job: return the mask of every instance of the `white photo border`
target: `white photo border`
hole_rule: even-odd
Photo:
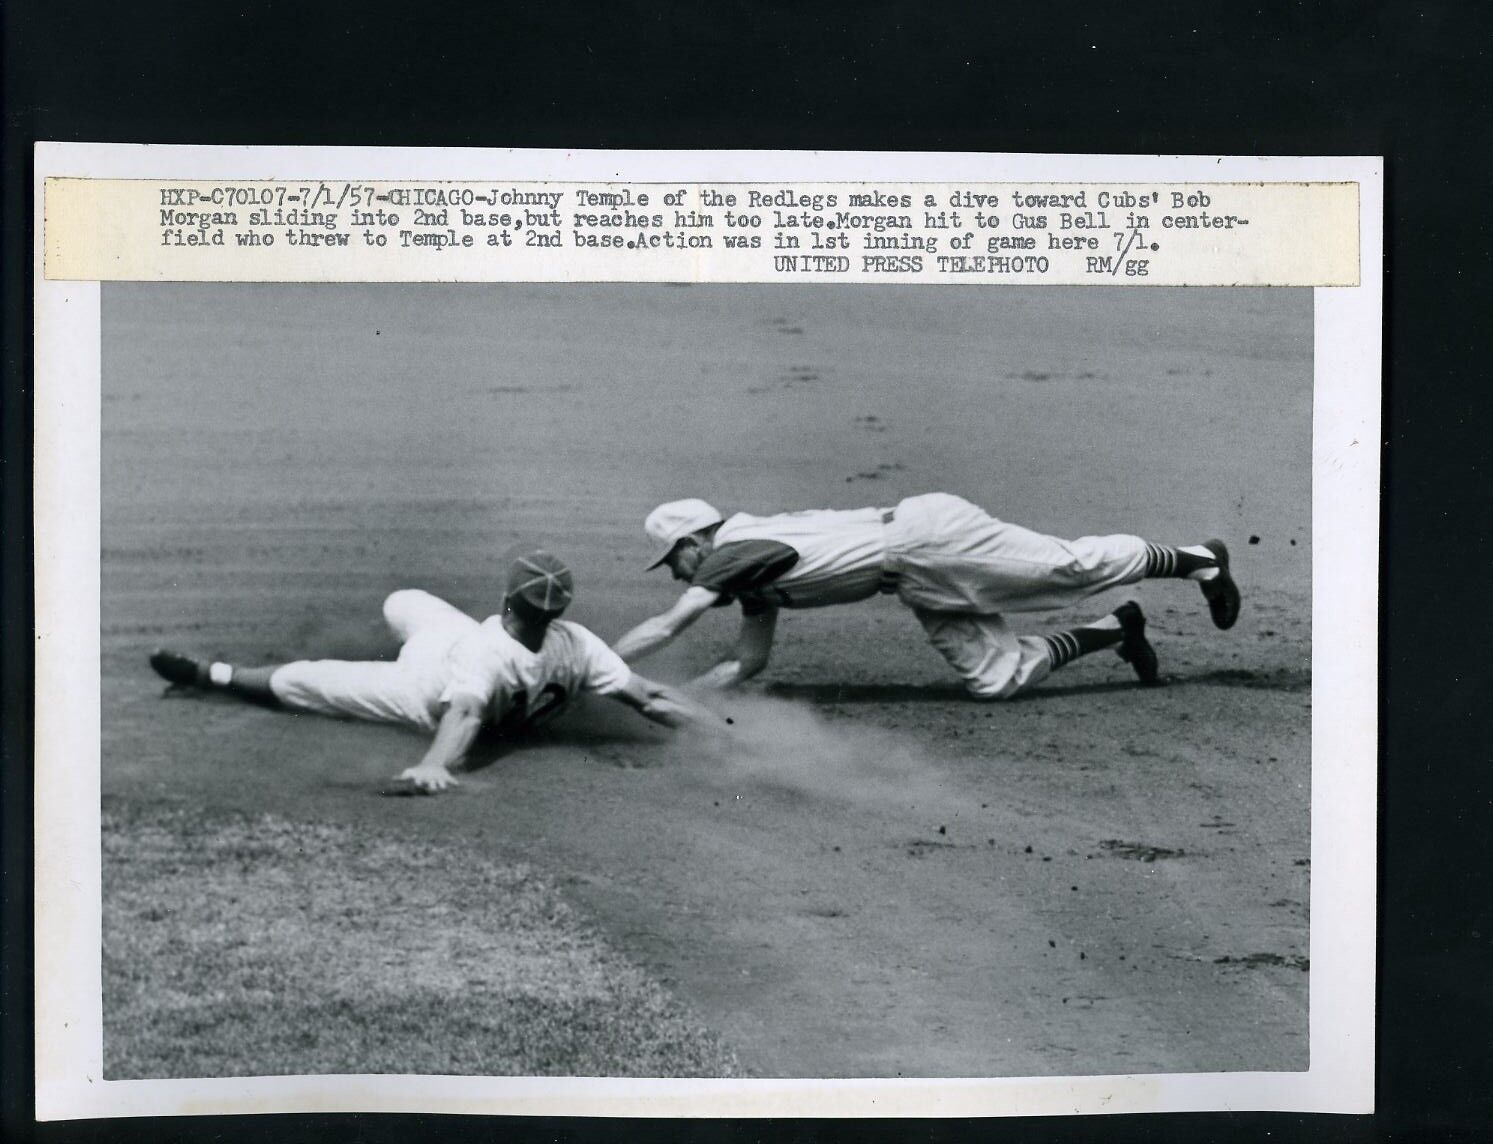
[[[36,1115],[39,1120],[133,1116],[324,1112],[683,1117],[947,1117],[1222,1111],[1371,1112],[1373,1108],[1377,861],[1379,466],[1381,387],[1383,160],[1374,158],[1167,157],[815,152],[647,152],[203,147],[39,143],[35,153],[35,574],[36,592],[35,889]],[[44,180],[50,176],[182,179],[379,179],[746,182],[799,181],[1135,182],[1353,181],[1359,184],[1360,286],[1314,290],[1313,556],[1310,1068],[1303,1072],[963,1079],[835,1080],[650,1080],[396,1076],[309,1076],[107,1082],[102,1076],[100,789],[100,284],[43,280]]]

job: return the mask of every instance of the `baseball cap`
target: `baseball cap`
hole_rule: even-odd
[[[557,616],[565,610],[574,597],[574,581],[570,570],[559,558],[544,550],[535,550],[515,559],[509,569],[506,596],[520,600],[536,611],[552,617]]]
[[[722,514],[706,501],[696,498],[689,498],[661,504],[648,515],[645,522],[645,531],[656,542],[652,561],[648,566],[649,571],[661,565],[678,541],[694,532],[723,520]]]

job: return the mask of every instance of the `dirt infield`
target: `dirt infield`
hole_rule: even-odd
[[[170,798],[460,845],[546,870],[623,951],[668,984],[726,1040],[752,1074],[766,1076],[951,1076],[1299,1069],[1306,1067],[1311,689],[1311,296],[1309,291],[894,288],[109,286],[103,292],[103,789],[108,798]],[[1168,543],[1227,537],[1247,603],[1235,630],[1216,633],[1194,585],[1159,581],[1098,598],[1080,613],[1017,619],[1030,631],[1101,613],[1131,595],[1144,603],[1169,687],[1144,691],[1109,653],[1071,664],[1030,697],[999,706],[969,702],[912,617],[890,599],[786,616],[763,685],[725,703],[750,747],[728,758],[590,706],[565,717],[535,749],[507,758],[441,799],[380,799],[373,791],[421,751],[416,736],[215,701],[164,699],[144,657],[160,643],[247,662],[392,652],[377,619],[386,592],[423,586],[480,615],[496,608],[505,553],[541,542],[573,563],[580,592],[571,616],[611,640],[674,598],[666,573],[645,574],[641,518],[659,499],[700,494],[728,511],[883,505],[932,489],[957,492],[1005,518],[1064,536],[1125,530]],[[713,616],[646,671],[680,679],[726,649],[735,619]]]

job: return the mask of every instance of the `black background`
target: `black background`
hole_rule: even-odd
[[[105,4],[12,0],[4,6],[4,391],[3,776],[4,960],[0,988],[3,1127],[12,1140],[496,1139],[847,1140],[1468,1140],[1493,1138],[1493,748],[1489,747],[1490,674],[1488,344],[1490,229],[1488,29],[1474,3],[1335,3],[1205,11],[1205,5],[899,4],[574,4],[567,8],[254,2]],[[156,143],[1257,154],[1381,154],[1387,156],[1380,966],[1378,1112],[1372,1118],[1242,1114],[1011,1121],[866,1123],[521,1121],[423,1117],[313,1116],[33,1124],[31,1117],[31,643],[30,144],[36,139]]]

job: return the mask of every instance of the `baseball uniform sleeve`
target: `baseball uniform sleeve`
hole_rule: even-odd
[[[575,638],[575,653],[581,668],[581,685],[584,690],[603,696],[613,694],[626,686],[632,678],[632,671],[620,657],[602,640],[587,629],[577,624],[569,624],[570,629]]]
[[[745,540],[724,544],[714,549],[699,565],[690,583],[720,593],[716,606],[728,605],[738,596],[745,596],[742,606],[751,612],[751,593],[767,586],[794,566],[799,561],[799,553],[789,545],[769,540]]]

